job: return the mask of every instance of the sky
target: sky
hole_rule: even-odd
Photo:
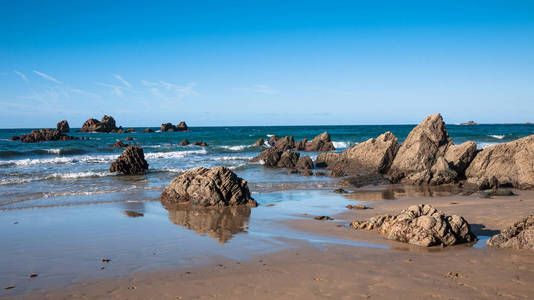
[[[448,124],[474,120],[480,123],[534,122],[534,1],[200,1],[0,1],[0,128],[54,127],[59,120],[67,119],[72,127],[80,127],[87,118],[100,118],[105,114],[112,115],[119,125],[127,127],[158,126],[162,123],[185,121],[191,126],[400,124],[418,124],[427,114],[441,112]]]

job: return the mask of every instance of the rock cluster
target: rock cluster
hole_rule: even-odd
[[[327,131],[314,137],[311,142],[306,139],[296,142],[293,136],[286,136],[282,138],[278,138],[278,136],[274,135],[270,137],[269,144],[274,147],[280,151],[290,150],[305,151],[327,151],[336,150]]]
[[[63,120],[59,122],[58,122],[56,126],[56,130],[62,133],[68,133],[70,130],[70,128],[67,120]]]
[[[202,141],[195,141],[197,142],[193,142],[192,145],[204,147],[206,147],[209,145],[206,142]]]
[[[113,117],[106,115],[104,115],[101,121],[99,121],[93,118],[89,119],[85,122],[80,130],[80,132],[99,132],[104,133],[117,132],[118,128],[116,127],[116,123]]]
[[[534,250],[534,215],[529,215],[511,226],[500,233],[494,236],[487,241],[487,245],[492,247],[503,248],[523,249],[527,249]]]
[[[404,210],[397,215],[385,215],[374,217],[364,222],[356,221],[352,222],[351,226],[357,229],[376,230],[387,238],[398,241],[426,247],[439,245],[444,246],[449,246],[457,244],[472,242],[478,240],[472,232],[469,224],[463,217],[455,215],[447,216],[442,212],[434,208],[430,205],[423,204],[421,205],[413,205]]]
[[[128,146],[119,157],[111,164],[110,168],[110,172],[115,172],[127,175],[140,175],[144,174],[148,169],[148,164],[145,159],[143,149],[137,146]]]
[[[66,135],[58,130],[50,129],[41,129],[39,130],[32,130],[31,133],[17,137],[12,137],[12,140],[19,140],[25,143],[32,143],[50,141],[57,141],[76,140],[80,138]]]
[[[184,172],[172,180],[162,193],[161,200],[164,205],[187,204],[205,207],[218,207],[244,205],[251,207],[257,206],[257,202],[252,198],[246,181],[239,177],[228,168],[223,166],[210,169],[201,167]]]
[[[151,133],[155,131],[150,128],[147,128],[143,130],[143,133]]]
[[[165,123],[161,125],[160,130],[162,132],[180,132],[189,131],[189,129],[185,122],[181,121],[178,125],[174,125],[171,123]]]

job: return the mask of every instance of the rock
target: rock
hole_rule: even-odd
[[[274,147],[279,151],[291,150],[295,148],[295,142],[293,136],[287,136],[285,137],[284,137],[275,141]]]
[[[80,130],[80,132],[97,132],[108,133],[117,130],[116,124],[114,118],[110,116],[104,115],[101,121],[99,121],[93,118],[89,119],[85,122]]]
[[[438,157],[444,156],[448,148],[452,143],[449,137],[441,115],[438,113],[426,117],[423,122],[415,127],[410,133],[399,149],[390,168],[392,172],[403,173],[407,176],[429,170],[435,162]]]
[[[530,189],[534,188],[534,152],[534,134],[511,142],[488,146],[477,154],[465,172],[468,182],[476,184],[482,189],[492,188],[500,186],[511,186],[523,189]]]
[[[292,168],[291,168],[287,170],[287,174],[299,174],[299,170]]]
[[[276,166],[281,157],[282,152],[273,147],[272,147],[268,149],[267,149],[260,153],[260,155],[256,157],[251,160],[253,162],[259,162],[265,165],[265,166],[274,167]]]
[[[347,191],[341,188],[337,188],[332,191],[335,193],[342,194],[347,193]]]
[[[63,120],[59,122],[58,122],[56,126],[56,130],[62,133],[68,133],[70,130],[69,124],[68,124],[67,120]]]
[[[318,155],[316,159],[315,164],[317,168],[322,168],[333,167],[340,158],[340,156],[338,153],[330,152],[323,152]]]
[[[378,137],[376,139],[372,138],[360,144],[353,146],[341,154],[341,158],[345,160],[344,164],[353,165],[351,168],[358,168],[358,171],[364,170],[370,172],[386,173],[389,169],[399,148],[398,140],[395,135],[388,131],[388,132],[382,134]]]
[[[335,220],[329,216],[317,216],[313,218],[316,220]]]
[[[145,173],[149,166],[144,157],[143,149],[137,146],[128,146],[118,158],[111,164],[110,168],[110,172],[115,172],[127,175],[141,175]]]
[[[179,146],[186,146],[190,144],[190,142],[186,139],[182,141],[179,143]]]
[[[300,153],[291,151],[292,150],[286,150],[281,154],[280,159],[277,163],[277,167],[284,168],[295,168],[300,156]]]
[[[208,145],[206,142],[202,141],[197,141],[193,143],[193,145],[205,147],[209,146]]]
[[[510,190],[490,189],[492,190],[488,190],[480,191],[479,194],[481,198],[489,198],[493,196],[513,196],[517,195],[512,191]]]
[[[130,145],[123,143],[123,142],[119,140],[119,142],[118,140],[115,144],[108,146],[111,147],[116,147],[118,148],[127,147]]]
[[[317,136],[311,141],[306,143],[305,148],[306,151],[328,151],[335,150],[335,148],[332,142],[331,141],[330,136],[327,131]]]
[[[303,151],[307,148],[304,147],[306,147],[306,143],[308,142],[306,138],[304,138],[300,141],[295,143],[294,151],[295,150],[299,151]]]
[[[147,128],[143,130],[143,133],[151,133],[155,131],[150,128]]]
[[[221,166],[210,169],[202,167],[187,171],[173,179],[163,192],[161,196],[161,200],[164,205],[178,204],[183,203],[199,206],[208,207],[218,207],[243,205],[251,207],[257,206],[256,202],[251,196],[246,181],[239,177],[229,169]]]
[[[314,167],[314,165],[312,159],[308,156],[302,156],[304,157],[300,157],[297,162],[295,167],[298,169],[313,169]]]
[[[254,143],[250,146],[257,147],[261,147],[263,146],[265,142],[263,138],[258,139],[255,143]]]
[[[126,131],[129,133],[135,133],[135,129],[134,128],[130,128]]]
[[[530,215],[515,223],[511,226],[500,233],[492,237],[487,241],[487,245],[492,247],[501,248],[526,249],[534,250],[534,215]]]
[[[431,178],[428,182],[432,185],[438,185],[445,184],[454,183],[458,175],[456,171],[450,168],[449,164],[444,157],[438,157],[435,163],[431,169]]]
[[[312,170],[306,169],[307,170],[303,170],[301,174],[301,175],[306,176],[313,176],[314,174]]]
[[[385,215],[374,217],[364,222],[356,221],[352,222],[351,226],[357,229],[376,230],[387,238],[398,241],[426,247],[438,245],[445,246],[449,246],[457,244],[472,242],[477,240],[476,236],[472,233],[470,226],[466,220],[460,216],[455,215],[447,216],[442,212],[432,207],[431,205],[422,204],[410,206],[397,215]]]
[[[22,139],[18,136],[12,136],[11,139],[12,141],[16,141]]]
[[[144,215],[143,213],[135,212],[137,211],[128,210],[124,210],[124,214],[129,217],[135,218],[139,217],[143,217]]]
[[[464,177],[466,168],[467,168],[474,158],[477,152],[477,146],[475,142],[469,141],[459,145],[450,145],[445,154],[445,158],[450,164],[452,169],[456,171],[459,176]]]
[[[274,146],[277,140],[278,140],[278,136],[276,135],[272,135],[269,140],[269,144],[270,146]]]
[[[125,138],[126,141],[130,141],[135,140],[131,137],[129,136]]]
[[[113,133],[126,133],[126,130],[123,129],[122,126],[118,126],[120,127],[111,131]]]
[[[355,204],[353,205],[347,205],[346,208],[351,209],[358,209],[362,210],[370,208],[366,206],[361,204]]]
[[[461,125],[477,125],[477,123],[473,121],[467,121],[469,122],[465,122],[458,124]]]
[[[334,177],[344,177],[346,175],[343,169],[341,168],[335,168],[330,172],[329,176]]]
[[[189,131],[189,129],[185,122],[181,121],[178,125],[174,125],[171,123],[165,123],[161,125],[160,130],[162,132],[168,132],[166,131],[173,132],[180,132]]]
[[[361,174],[359,175],[355,175],[349,176],[340,180],[337,185],[341,187],[357,188],[368,185],[386,185],[392,183],[382,174]]]
[[[23,135],[18,139],[25,143],[32,143],[50,141],[58,141],[75,140],[79,139],[76,137],[68,136],[57,130],[51,129],[41,129],[39,130],[32,130],[30,134]]]

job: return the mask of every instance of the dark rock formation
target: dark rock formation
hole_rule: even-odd
[[[335,150],[335,148],[332,142],[331,141],[330,136],[328,132],[324,132],[305,144],[305,150],[308,151],[328,151]]]
[[[272,135],[269,140],[269,142],[268,142],[270,146],[274,146],[277,140],[278,140],[278,136],[276,135]]]
[[[129,133],[135,133],[135,129],[134,128],[130,128],[126,131]]]
[[[162,132],[168,132],[166,131],[173,132],[180,132],[189,131],[189,129],[185,122],[181,121],[178,125],[174,125],[171,123],[165,123],[161,125],[160,130]]]
[[[308,156],[304,156],[299,158],[295,166],[298,169],[313,169],[314,167],[314,165],[312,159]]]
[[[466,220],[460,216],[455,215],[447,216],[442,212],[429,205],[423,204],[411,206],[395,216],[388,215],[378,216],[362,222],[358,221],[351,222],[351,226],[357,229],[377,230],[388,239],[394,240],[426,247],[438,245],[448,246],[476,241],[476,237],[472,232],[470,226]]]
[[[534,215],[529,215],[511,226],[500,233],[494,236],[487,241],[487,245],[492,247],[501,248],[526,249],[534,250]]]
[[[197,141],[193,143],[193,145],[205,147],[209,145],[205,142],[203,141]]]
[[[151,133],[155,131],[150,128],[147,128],[143,130],[143,133]]]
[[[164,205],[170,205],[183,203],[193,205],[207,207],[218,207],[243,205],[251,207],[257,206],[256,202],[251,196],[246,181],[239,177],[229,169],[221,166],[210,169],[202,167],[185,172],[173,179],[163,192],[161,196],[161,200]]]
[[[111,131],[111,133],[125,133],[128,132],[121,127],[123,126],[119,126],[118,128]]]
[[[126,141],[130,141],[135,140],[131,137],[129,136],[125,138]]]
[[[285,150],[280,156],[280,160],[278,161],[276,166],[282,168],[293,168],[296,166],[297,162],[299,159],[300,155],[298,152],[294,152],[290,150]]]
[[[511,142],[488,146],[477,154],[465,172],[468,182],[476,184],[482,189],[500,186],[511,186],[519,188],[534,188],[534,134]]]
[[[148,168],[148,164],[145,159],[143,149],[139,147],[135,146],[128,146],[118,158],[111,164],[110,168],[110,172],[115,172],[127,175],[140,175],[144,174]]]
[[[260,153],[260,155],[256,157],[251,160],[253,162],[259,162],[265,165],[265,166],[274,167],[276,166],[281,157],[282,152],[277,150],[275,147],[272,147],[267,149]]]
[[[186,139],[182,141],[179,143],[179,146],[186,146],[190,144],[190,142]]]
[[[274,147],[279,151],[291,150],[295,148],[295,142],[293,136],[287,136],[280,139],[276,140]]]
[[[68,124],[67,120],[63,120],[59,122],[58,122],[56,126],[56,130],[62,133],[68,133],[70,130],[69,124]]]
[[[119,148],[128,147],[129,145],[124,143],[120,140],[118,141],[114,144],[109,146],[111,147],[115,147]]]
[[[11,139],[13,141],[17,141],[21,139],[20,136],[12,136]]]
[[[92,118],[87,120],[83,125],[81,129],[80,128],[80,132],[97,132],[108,133],[117,130],[116,124],[114,118],[110,116],[104,115],[104,116],[101,121]]]
[[[255,143],[254,142],[251,146],[255,147],[259,147],[263,146],[265,142],[263,138],[258,139]]]
[[[57,130],[51,129],[41,129],[39,130],[34,130],[29,134],[23,135],[18,139],[25,143],[32,143],[50,141],[58,141],[75,140],[79,139],[76,137],[68,136]]]

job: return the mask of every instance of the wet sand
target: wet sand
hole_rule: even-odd
[[[348,199],[375,200],[364,203],[372,208],[365,210],[346,210],[334,216],[334,221],[318,221],[313,219],[311,214],[302,214],[300,219],[282,219],[277,221],[300,232],[349,241],[366,242],[384,247],[359,247],[337,243],[310,243],[304,239],[284,238],[291,247],[242,259],[215,257],[205,265],[182,268],[163,267],[158,271],[136,271],[123,276],[87,280],[62,288],[46,289],[19,297],[26,299],[249,299],[355,299],[362,298],[395,299],[423,298],[450,299],[528,299],[534,297],[534,251],[485,248],[485,237],[493,235],[519,218],[534,212],[534,191],[515,191],[520,195],[509,197],[496,197],[485,199],[474,196],[444,196],[424,197],[418,196],[392,201],[376,195],[371,190],[367,196],[360,197],[350,194],[342,197]],[[482,240],[476,245],[462,245],[446,248],[423,248],[386,240],[375,232],[357,231],[346,226],[347,222],[386,213],[396,213],[411,204],[429,203],[449,214],[463,215],[471,224],[474,231]]]

